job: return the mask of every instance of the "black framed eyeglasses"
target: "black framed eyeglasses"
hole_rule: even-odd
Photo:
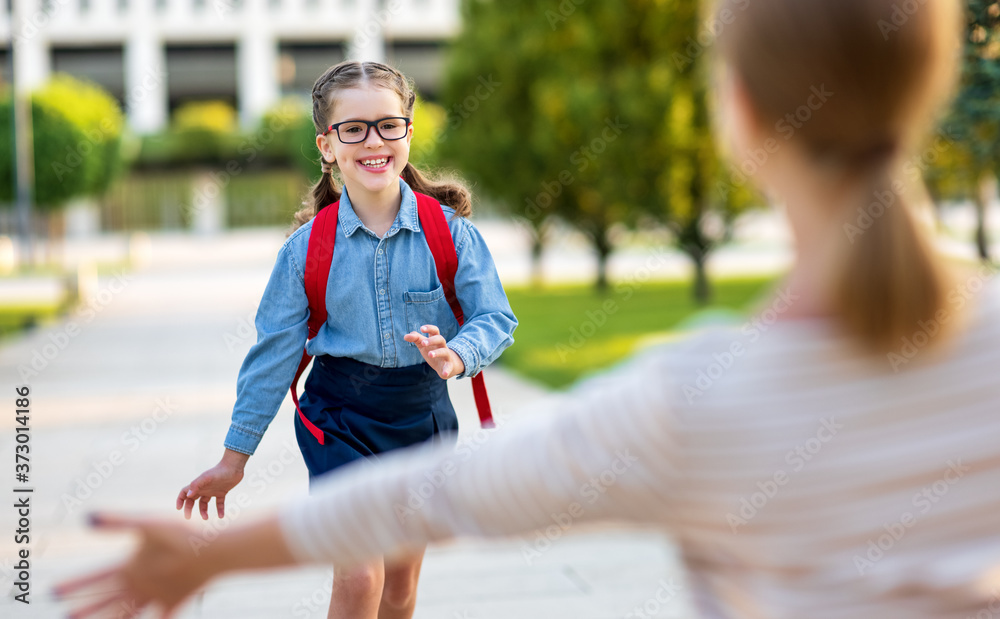
[[[332,131],[336,131],[339,139],[342,143],[351,144],[363,142],[367,139],[370,129],[374,127],[379,136],[384,140],[391,141],[402,139],[406,136],[411,119],[406,117],[389,117],[373,121],[359,120],[350,120],[330,125],[322,135],[326,135]]]

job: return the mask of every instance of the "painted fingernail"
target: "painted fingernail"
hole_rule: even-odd
[[[433,358],[435,355],[435,353],[434,352],[430,352],[428,356]]]

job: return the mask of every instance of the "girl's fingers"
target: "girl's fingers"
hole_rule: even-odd
[[[425,339],[422,343],[423,347],[428,348],[438,348],[446,345],[446,341],[444,337],[439,335],[436,335]]]
[[[225,512],[225,496],[224,495],[220,496],[217,496],[216,499],[217,512],[219,519],[224,518]]]
[[[201,516],[203,520],[209,520],[208,511],[208,504],[211,497],[205,496],[201,496],[199,503],[199,511]]]
[[[441,332],[438,327],[434,325],[423,325],[420,330],[425,333],[431,336],[437,335]]]
[[[186,498],[184,506],[184,517],[189,520],[191,519],[193,507],[194,507],[195,499],[193,498]]]
[[[187,494],[190,489],[190,486],[186,486],[179,492],[176,502],[176,509],[181,511],[187,498]]]

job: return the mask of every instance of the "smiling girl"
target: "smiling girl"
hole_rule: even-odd
[[[415,95],[403,74],[381,63],[346,61],[328,69],[314,84],[312,112],[324,174],[313,188],[311,204],[295,215],[297,227],[281,248],[254,321],[259,338],[242,364],[237,385],[238,393],[222,460],[181,490],[176,503],[188,518],[197,501],[203,518],[208,519],[208,503],[214,496],[219,517],[223,517],[226,494],[242,479],[245,466],[292,384],[304,347],[316,360],[306,382],[295,421],[297,438],[310,474],[310,480],[350,462],[423,441],[458,428],[445,380],[451,377],[473,377],[510,345],[516,322],[484,240],[467,218],[472,208],[469,192],[458,184],[429,181],[408,162]],[[380,559],[348,572],[335,570],[329,618],[406,618],[412,615],[423,551],[387,566]],[[420,193],[439,201],[458,258],[453,287],[465,321],[460,325],[446,297],[418,208]],[[309,247],[314,218],[323,209],[329,209],[326,228],[334,247],[325,297],[326,319],[307,343],[310,302],[305,287],[310,280]],[[342,191],[333,173],[343,181]]]

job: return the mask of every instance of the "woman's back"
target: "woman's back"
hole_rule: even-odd
[[[967,313],[968,324],[938,360],[920,346],[933,336],[935,324],[926,322],[895,355],[874,359],[860,355],[824,320],[791,320],[709,332],[674,350],[664,369],[674,383],[679,435],[679,485],[667,512],[694,580],[699,605],[712,617],[967,617],[991,606],[1000,612],[1000,572],[993,587],[986,579],[989,567],[1000,567],[1000,311],[1000,284],[977,277],[966,288],[984,288],[961,309],[965,296],[957,288],[948,320]]]

